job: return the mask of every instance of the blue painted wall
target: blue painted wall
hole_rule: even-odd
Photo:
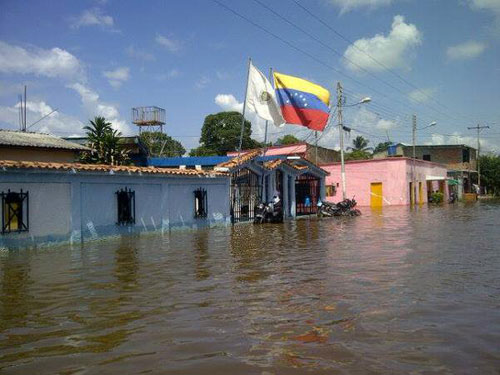
[[[84,241],[125,234],[155,231],[167,232],[174,229],[222,225],[228,225],[230,221],[229,192],[229,177],[219,176],[211,178],[194,176],[121,174],[27,170],[5,170],[0,172],[0,191],[17,191],[21,189],[29,192],[29,232],[0,234],[0,248],[14,248],[45,245],[57,242],[77,243]],[[126,187],[135,191],[136,216],[134,225],[121,226],[117,225],[117,208],[116,191]],[[208,218],[194,218],[194,190],[201,187],[207,190],[208,204]]]

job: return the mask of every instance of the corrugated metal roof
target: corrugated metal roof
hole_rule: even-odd
[[[25,132],[0,129],[0,146],[26,147],[47,148],[68,150],[81,151],[89,151],[89,148],[79,144],[62,139],[58,137],[46,134],[30,132]]]
[[[210,170],[212,171],[207,171],[191,169],[164,168],[129,166],[115,166],[99,164],[62,163],[23,161],[18,161],[0,160],[0,168],[27,169],[43,169],[54,170],[83,171],[106,172],[122,172],[142,174],[182,175],[189,176],[211,177],[214,176],[226,176],[226,173]]]

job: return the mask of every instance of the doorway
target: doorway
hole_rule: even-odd
[[[372,208],[377,207],[382,207],[383,203],[383,188],[382,183],[378,182],[376,183],[371,183],[370,188],[370,205]]]

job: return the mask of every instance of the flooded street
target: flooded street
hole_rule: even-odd
[[[406,207],[396,207],[377,212],[364,208],[362,217],[341,219],[305,219],[278,225],[248,225],[208,230],[173,232],[169,235],[150,235],[91,243],[80,246],[5,252],[0,253],[0,372],[8,374],[302,374],[404,374],[498,374],[500,365],[500,203],[482,202],[471,206],[424,207],[413,211]]]

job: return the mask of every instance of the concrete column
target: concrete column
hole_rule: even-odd
[[[70,183],[70,196],[71,202],[70,225],[71,229],[70,244],[83,242],[82,229],[82,204],[81,185],[80,181],[75,181]]]
[[[326,187],[325,185],[326,181],[325,177],[321,177],[320,180],[320,195],[321,201],[325,201],[326,199]]]
[[[290,209],[289,211],[288,191],[288,175],[287,173],[283,171],[283,186],[282,197],[281,197],[283,205],[284,214],[285,218],[289,218]]]
[[[296,205],[295,180],[295,176],[291,176],[291,203],[291,217],[294,218],[296,217]]]

